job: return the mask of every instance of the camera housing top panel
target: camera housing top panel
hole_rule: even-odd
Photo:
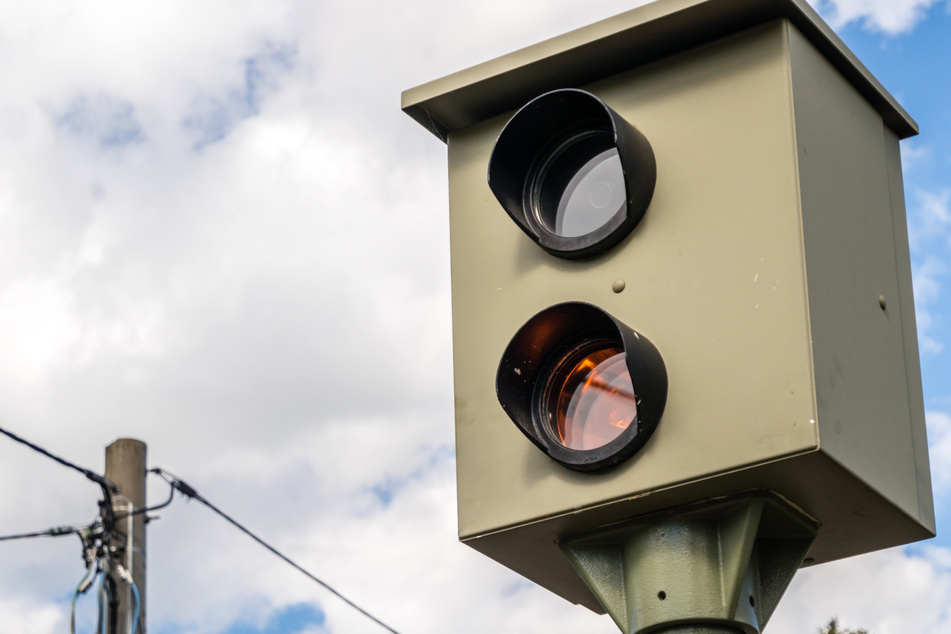
[[[662,0],[405,92],[402,108],[448,144],[459,527],[462,541],[573,602],[603,611],[556,546],[561,538],[645,514],[746,491],[767,490],[784,498],[820,523],[819,534],[805,562],[818,563],[931,537],[935,531],[898,140],[917,134],[917,125],[803,0]],[[579,472],[550,457],[512,421],[496,395],[501,361],[517,331],[544,310],[573,301],[595,306],[656,346],[666,369],[666,403],[659,422],[634,454],[602,471]],[[487,176],[494,147],[514,112],[541,95],[562,88],[589,92],[646,138],[656,161],[656,179],[646,213],[615,245],[581,259],[558,257],[525,234],[490,189]]]

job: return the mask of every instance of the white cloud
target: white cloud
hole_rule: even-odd
[[[933,157],[933,150],[931,146],[921,144],[914,139],[905,139],[900,146],[903,171],[907,174],[914,171],[922,164],[926,162]]]
[[[918,223],[916,227],[915,241],[918,243],[929,238],[937,236],[947,239],[951,233],[951,211],[949,207],[951,203],[951,189],[944,189],[936,193],[917,188],[914,192],[918,210]]]
[[[859,21],[868,30],[884,32],[889,35],[896,35],[910,32],[926,15],[929,8],[941,0],[810,0],[829,20],[834,27],[839,27],[854,21]]]
[[[927,413],[928,437],[933,489],[940,506],[943,496],[951,491],[951,416],[943,412],[932,411]]]
[[[57,605],[38,603],[31,597],[8,597],[0,601],[0,615],[2,615],[4,631],[22,634],[45,634],[55,631],[63,631],[67,626],[68,617],[64,615],[63,610]]]
[[[906,553],[901,549],[889,550],[804,569],[798,573],[767,628],[768,634],[798,634],[815,631],[835,616],[843,627],[864,628],[875,634],[945,634],[951,630],[951,604],[947,599],[951,590],[951,569],[944,565],[949,555],[949,550],[935,548],[924,552],[925,556]]]
[[[51,368],[62,359],[64,349],[74,342],[78,335],[78,329],[66,310],[70,302],[70,289],[57,280],[29,281],[25,280],[9,286],[0,293],[0,348],[5,352],[0,359],[0,375],[8,382],[33,382],[46,375]]]
[[[933,309],[941,298],[942,280],[947,268],[943,261],[936,256],[929,256],[923,264],[912,268],[919,345],[924,352],[930,354],[936,354],[942,351],[944,347],[943,342],[931,334],[941,326],[941,314]]]
[[[929,354],[936,354],[944,350],[944,342],[934,334],[943,325],[940,312],[943,282],[947,272],[947,252],[951,242],[951,189],[943,189],[937,193],[917,188],[913,192],[914,203],[908,208],[908,229],[913,261],[913,275],[919,343],[922,350]]]
[[[923,265],[914,269],[914,290],[916,302],[926,306],[936,303],[940,297],[941,286],[940,279],[946,272],[947,268],[943,261],[935,257],[931,257]]]

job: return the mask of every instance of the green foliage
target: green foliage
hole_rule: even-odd
[[[828,625],[819,629],[819,634],[869,634],[869,631],[865,629],[852,630],[840,629],[838,623],[837,619],[833,618]]]

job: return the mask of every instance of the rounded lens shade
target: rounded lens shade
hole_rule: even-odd
[[[626,184],[620,156],[610,136],[603,134],[585,134],[575,138],[554,151],[541,171],[534,196],[535,213],[538,220],[548,231],[559,237],[572,238],[587,235],[608,224],[626,205]]]
[[[633,384],[626,362],[626,355],[622,348],[612,342],[604,342],[596,347],[585,346],[568,355],[552,375],[548,388],[548,396],[545,400],[552,432],[565,448],[582,451],[602,447],[620,436],[636,419],[637,407]]]
[[[611,469],[634,456],[649,440],[660,422],[667,400],[667,370],[661,354],[645,335],[639,333],[596,306],[582,302],[566,302],[546,308],[529,319],[513,336],[500,360],[496,380],[497,397],[504,412],[527,438],[547,456],[564,467],[581,472],[596,472]]]
[[[559,89],[539,95],[516,112],[501,131],[490,156],[487,173],[488,185],[505,212],[525,234],[551,255],[567,259],[587,259],[604,253],[622,242],[641,221],[652,200],[657,174],[655,156],[644,134],[593,94],[578,89]]]

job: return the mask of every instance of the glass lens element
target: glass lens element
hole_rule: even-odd
[[[577,450],[589,450],[601,447],[618,437],[635,420],[637,413],[636,397],[623,349],[612,343],[607,343],[593,350],[589,347],[567,357],[565,362],[556,370],[549,385],[548,397],[549,417],[555,437],[567,448]]]
[[[601,131],[589,131],[570,138],[553,151],[541,169],[534,185],[533,200],[535,217],[546,230],[559,237],[572,238],[590,234],[610,222],[626,205],[627,192],[621,160],[612,136]]]
[[[623,170],[618,152],[614,147],[589,160],[574,176],[565,189],[558,207],[555,223],[555,234],[564,237],[575,237],[585,235],[603,226],[624,206],[626,195]]]

